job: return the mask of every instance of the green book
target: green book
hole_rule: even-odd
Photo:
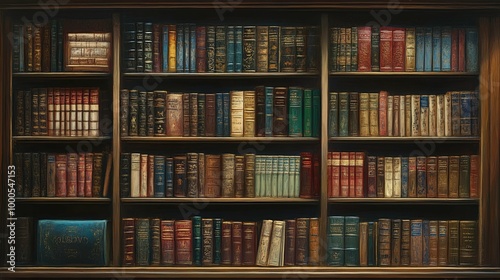
[[[255,196],[257,197],[261,197],[263,196],[261,192],[262,190],[261,177],[262,179],[262,158],[260,155],[256,155],[255,160],[255,173],[254,177],[255,183]]]
[[[278,156],[277,159],[277,174],[278,178],[277,179],[278,197],[285,197],[284,194],[284,179],[283,181],[284,173],[284,157],[282,156]]]
[[[283,197],[292,197],[290,191],[289,192],[290,176],[290,157],[286,156],[284,157],[283,158]]]
[[[202,240],[201,223],[202,221],[200,216],[195,216],[192,218],[193,228],[193,264],[196,265],[201,265],[202,261]]]
[[[339,133],[338,129],[339,129],[338,117],[339,114],[338,97],[339,99],[338,92],[331,92],[330,91],[329,96],[328,127],[329,138],[330,137],[337,137]]]
[[[344,220],[345,222],[344,216],[328,216],[328,229],[327,242],[328,246],[327,259],[327,264],[330,266],[344,266]]]
[[[306,137],[312,137],[312,114],[313,116],[312,107],[312,89],[304,89],[303,110],[303,136]]]
[[[320,90],[318,89],[313,89],[312,92],[312,115],[312,136],[314,137],[318,137],[320,136],[321,116],[321,99]]]
[[[297,87],[290,87],[288,96],[289,100],[288,102],[289,108],[288,107],[289,117],[289,136],[294,136],[299,137],[303,136],[303,118],[302,114],[303,100],[304,91],[303,88]]]
[[[300,194],[300,160],[301,160],[300,156],[294,156],[294,164],[293,181],[294,179],[293,188],[294,186],[293,193],[293,197],[298,198]]]
[[[135,238],[136,246],[136,266],[146,266],[150,265],[150,220],[146,218],[139,218],[135,220],[136,226],[136,234]]]
[[[272,169],[273,161],[272,156],[264,156],[265,160],[264,173],[265,180],[265,184],[263,185],[264,191],[264,197],[271,197],[272,195],[271,185],[272,183]]]
[[[345,219],[345,266],[359,266],[359,217],[350,216],[346,216]]]
[[[272,161],[271,166],[271,183],[269,187],[271,188],[271,197],[278,197],[278,156],[270,156]]]
[[[214,238],[213,242],[214,246],[213,251],[214,255],[213,256],[213,263],[216,264],[220,264],[221,262],[221,253],[222,233],[222,219],[220,218],[215,218],[213,219],[214,233]]]
[[[339,95],[339,136],[348,136],[349,130],[348,132],[349,118],[349,93],[347,92],[340,92]]]

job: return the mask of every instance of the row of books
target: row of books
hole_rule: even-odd
[[[156,218],[122,218],[123,241],[123,266],[157,266],[182,265],[211,266],[215,265],[228,266],[268,266],[319,265],[319,218],[300,218],[283,221],[263,220],[260,239],[258,233],[259,226],[257,222],[226,221],[220,218],[203,218],[195,216],[190,220],[163,220]]]
[[[72,153],[64,154],[42,153],[14,153],[14,164],[16,168],[16,193],[17,197],[107,197],[109,188],[112,158],[109,153]]]
[[[99,99],[103,94],[99,88],[32,88],[25,90],[16,90],[15,98],[14,130],[16,135],[21,136],[100,136],[100,111]],[[103,115],[111,120],[111,114],[108,109]]]
[[[32,23],[14,24],[12,42],[13,54],[12,58],[13,66],[13,72],[50,72],[63,71],[63,25],[61,20],[52,20],[45,25],[39,25]]]
[[[478,264],[478,236],[477,221],[467,220],[453,220],[395,219],[381,218],[374,222],[360,222],[360,218],[355,216],[329,216],[328,221],[328,234],[327,238],[328,248],[327,264],[331,266],[474,266]]]
[[[250,197],[270,197],[311,198],[319,195],[319,158],[314,157],[314,167],[312,153],[304,152],[299,156],[269,156],[250,154],[241,155],[229,154],[220,155],[197,153],[189,153],[172,157],[160,155],[133,153],[122,153],[121,160],[120,172],[122,197],[206,197],[210,198],[219,197],[233,198]]]
[[[224,25],[210,26],[202,26],[191,23],[177,24],[164,24],[148,22],[124,22],[123,27],[123,60],[124,70],[128,72],[195,72],[199,73],[212,72],[317,72],[319,68],[319,26],[228,26]]]
[[[478,155],[444,156],[391,157],[387,156],[365,156],[365,152],[328,152],[328,197],[375,197],[430,198],[479,198],[479,175],[480,163]]]
[[[330,70],[339,72],[390,71],[431,71],[478,72],[478,28],[470,27],[461,28],[448,26],[406,27],[394,27],[386,26],[380,27],[360,26],[358,27],[336,27],[330,28],[330,42],[329,58]]]
[[[158,90],[153,92],[123,89],[121,93],[120,131],[122,136],[198,136],[243,137],[268,136],[318,137],[320,124],[320,95],[319,90],[299,87],[268,87],[260,86],[250,91],[237,90],[223,93],[177,93]]]
[[[479,122],[479,92],[461,91],[450,91],[445,94],[439,95],[390,95],[386,90],[379,93],[337,92],[329,92],[329,137],[346,136],[392,136],[399,137],[422,136],[478,136],[480,131]]]

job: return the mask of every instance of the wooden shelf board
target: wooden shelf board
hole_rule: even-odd
[[[96,141],[109,140],[112,138],[109,136],[96,136],[98,137],[92,136],[14,136],[11,138],[15,141],[32,142],[52,142],[73,141],[82,141],[86,140],[91,141]]]
[[[315,78],[319,77],[319,73],[297,72],[289,72],[291,73],[283,72],[248,72],[246,73],[123,73],[123,76],[127,78],[142,78],[146,77],[185,78],[250,78],[270,78],[293,77]]]
[[[319,138],[311,137],[165,137],[161,136],[157,137],[147,137],[129,136],[121,137],[121,140],[127,142],[258,142],[262,143],[267,142],[319,142]]]
[[[331,142],[344,142],[349,141],[349,142],[353,141],[360,142],[404,142],[425,141],[432,141],[436,143],[445,142],[465,142],[469,143],[471,142],[475,142],[479,143],[481,137],[427,137],[421,136],[423,137],[330,137],[329,140]]]
[[[12,75],[13,78],[107,78],[111,77],[111,73],[99,72],[20,72],[14,73]]]
[[[471,77],[478,77],[479,73],[461,72],[330,72],[330,77],[390,77],[394,76],[401,77],[454,77],[458,78]]]
[[[225,267],[220,267],[88,267],[16,267],[16,273],[5,271],[0,272],[0,278],[6,277],[11,278],[62,278],[71,277],[100,278],[105,277],[117,279],[144,278],[208,278],[212,279],[221,278],[283,278],[287,277],[314,278],[427,278],[481,278],[500,279],[500,269],[496,267],[386,267],[271,267]]]
[[[122,203],[159,203],[166,204],[170,203],[174,204],[181,203],[190,203],[194,202],[199,203],[230,203],[234,204],[245,203],[257,204],[264,203],[315,203],[319,201],[316,199],[290,198],[274,198],[258,197],[256,198],[121,198]]]
[[[86,197],[30,197],[24,198],[18,197],[20,198],[16,198],[16,202],[21,203],[44,204],[50,204],[55,203],[53,204],[83,203],[87,204],[106,203],[110,203],[112,199],[108,198]]]
[[[438,205],[447,205],[468,204],[479,205],[479,199],[475,198],[329,198],[327,202],[334,204],[379,204],[383,205],[388,204],[409,204],[414,205],[418,204],[431,205],[437,204]]]

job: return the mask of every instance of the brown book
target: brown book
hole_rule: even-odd
[[[478,155],[471,155],[470,158],[470,198],[478,198],[479,196],[479,181],[480,163],[480,159]]]
[[[235,174],[235,155],[233,154],[223,154],[222,157],[222,175],[221,192],[221,196],[224,197],[235,197],[235,190],[234,186]]]
[[[207,154],[205,157],[206,164],[205,162],[205,178],[204,193],[205,197],[209,198],[220,197],[221,189],[221,155],[211,155]]]
[[[294,266],[295,264],[295,257],[296,235],[296,220],[285,220],[285,246],[284,265],[287,266]]]
[[[459,194],[458,195],[459,179],[459,168],[460,156],[450,156],[449,159],[449,175],[448,180],[449,178],[448,185],[448,197],[453,198],[458,198]]]
[[[93,162],[92,183],[92,196],[95,197],[102,197],[102,186],[103,182],[102,178],[103,164],[103,154],[101,153],[94,153],[93,158]]]
[[[203,153],[199,153],[198,156],[198,197],[205,197],[204,191],[205,187],[205,176],[206,172],[205,167],[205,154]]]
[[[33,27],[33,71],[36,72],[41,72],[42,70],[42,27],[35,25]]]
[[[232,249],[231,256],[231,262],[232,266],[240,266],[242,265],[243,257],[243,226],[242,222],[238,221],[234,221],[231,225],[232,225],[231,240],[231,251]]]
[[[393,136],[400,136],[400,117],[399,119],[400,113],[400,96],[396,96],[398,95],[394,96],[393,97]]]
[[[175,244],[176,260],[176,264],[183,265],[192,265],[193,260],[192,231],[192,220],[175,220]]]
[[[459,242],[460,244],[459,235],[459,221],[457,220],[451,220],[449,221],[448,222],[448,265],[451,266],[458,266],[459,264]]]
[[[288,89],[285,87],[274,87],[273,92],[274,99],[273,100],[273,136],[287,136],[288,134]]]
[[[355,180],[354,195],[350,195],[352,196],[359,197],[364,197],[366,192],[364,175],[365,165],[365,153],[363,152],[355,152]]]
[[[187,180],[186,176],[187,158],[186,156],[175,156],[174,159],[174,197],[186,197],[187,191]]]
[[[408,266],[410,265],[411,247],[410,238],[411,234],[410,225],[410,220],[404,219],[401,224],[402,225],[401,238],[401,259],[400,264],[403,266]]]
[[[242,265],[247,266],[255,266],[257,247],[257,237],[256,233],[257,229],[257,222],[243,222],[243,230],[242,228],[243,236],[243,244],[242,248],[243,250],[243,254]]]
[[[387,136],[388,134],[387,126],[388,124],[387,114],[388,106],[388,92],[386,91],[381,91],[379,95],[379,115],[378,113],[379,119],[378,123],[379,127],[379,131],[378,135],[381,136]]]
[[[158,266],[160,265],[161,257],[161,246],[160,219],[156,218],[150,220],[150,246],[151,244],[150,252],[151,256],[150,257],[150,265],[154,266]]]
[[[320,251],[319,229],[319,219],[317,218],[311,218],[310,220],[309,237],[309,265],[315,266],[319,265],[320,261],[320,254],[319,249]]]
[[[295,265],[299,266],[303,266],[308,265],[309,243],[309,236],[310,218],[297,218],[296,221],[296,234],[295,257]]]
[[[237,155],[234,157],[235,161],[234,165],[235,169],[234,174],[234,197],[239,198],[240,198],[244,197],[245,181],[245,156],[241,155]]]
[[[359,225],[360,234],[359,245],[360,260],[359,261],[360,266],[367,266],[368,264],[368,223],[366,222],[361,222]]]
[[[312,198],[313,196],[313,190],[312,186],[313,182],[313,176],[312,178],[313,173],[312,166],[312,154],[309,152],[302,152],[300,155],[301,159],[300,172],[300,197],[303,198]]]
[[[411,266],[423,266],[423,221],[419,219],[417,220],[410,220],[410,228],[411,232],[410,243],[411,252],[410,263]]]
[[[417,197],[417,161],[416,157],[409,157],[409,163],[408,184],[408,197],[414,198]]]
[[[16,240],[15,247],[11,244],[14,248],[9,248],[9,255],[14,254],[11,252],[15,250],[16,264],[20,264],[27,265],[33,264],[34,256],[34,239],[36,239],[35,234],[33,219],[32,217],[17,217],[16,226]]]
[[[70,153],[67,157],[68,162],[67,163],[67,186],[66,184],[67,191],[67,195],[65,196],[72,197],[76,197],[77,195],[77,183],[78,175],[77,177],[78,171],[77,167],[78,163],[78,154],[74,153]],[[33,188],[35,194],[35,187],[34,189]]]
[[[153,45],[152,47],[153,55],[152,59],[153,63],[153,72],[157,73],[161,72],[162,64],[161,51],[162,53],[161,46],[162,28],[160,24],[155,23],[154,25],[153,23]]]
[[[427,159],[427,197],[432,198],[433,198],[437,197],[438,189],[438,172],[437,167],[438,163],[437,161],[437,157],[433,156],[429,156]]]
[[[35,88],[31,89],[31,135],[36,136],[40,135],[39,128],[39,89]]]
[[[223,221],[222,226],[221,250],[221,264],[224,265],[231,265],[232,263],[232,222],[230,221]]]
[[[34,65],[33,58],[34,43],[33,40],[33,32],[34,26],[30,23],[24,25],[24,37],[25,43],[24,48],[25,56],[24,54],[25,60],[25,71],[28,72],[32,72],[33,70],[33,63]]]
[[[245,160],[244,158],[245,163],[244,180],[244,197],[251,198],[255,197],[255,158],[256,158],[255,154],[245,154]]]
[[[183,102],[187,101],[183,99],[183,95],[179,93],[167,93],[166,96],[166,136],[171,136],[175,137],[184,136],[185,123],[182,123],[186,120],[183,117]]]
[[[265,87],[263,86],[257,86],[255,89],[255,132],[256,132],[255,136],[260,137],[264,137],[265,135],[265,127],[266,129],[265,120],[265,113],[266,115],[265,108],[266,104],[265,91]]]
[[[448,156],[439,156],[438,159],[438,171],[437,177],[438,175],[437,182],[438,180],[437,191],[437,196],[441,198],[445,198],[448,197]]]
[[[51,35],[50,24],[45,24],[42,28],[42,44],[43,48],[42,49],[42,57],[41,61],[42,67],[41,71],[46,72],[50,72],[51,60],[50,54],[51,52]]]
[[[190,129],[190,123],[191,125],[190,118],[190,94],[188,93],[182,93],[183,99],[182,98],[183,102],[183,132],[182,136],[186,137],[191,135],[190,134],[191,130]],[[167,119],[167,123],[168,125],[168,121]]]
[[[429,221],[429,266],[437,266],[438,264],[438,234],[439,230],[438,221],[434,220],[430,220],[432,221]]]
[[[112,175],[111,174],[112,164],[113,158],[111,153],[106,153],[105,156],[106,158],[105,163],[106,161],[106,166],[104,174],[103,183],[102,193],[102,197],[108,197],[108,193],[109,193],[111,179]]]
[[[256,91],[244,91],[243,94],[243,137],[252,137],[256,136],[256,127],[255,123],[256,119],[255,113],[256,105]]]
[[[161,223],[161,265],[175,265],[175,252],[176,254],[175,245],[175,235],[174,228],[175,220],[162,220]]]
[[[47,88],[41,88],[40,90],[39,88],[38,99],[38,107],[39,129],[39,135],[46,136],[48,135],[48,105],[47,101],[48,95]]]
[[[154,187],[155,189],[154,180],[155,170],[154,155],[149,154],[147,160],[147,197],[154,197]]]
[[[122,265],[125,266],[135,266],[135,218],[122,218],[122,248],[123,252]]]
[[[85,178],[84,193],[85,197],[92,197],[93,172],[94,168],[94,154],[92,153],[87,153],[85,156]]]
[[[438,266],[446,266],[448,263],[448,221],[439,221],[438,224]]]
[[[378,241],[377,245],[378,251],[378,264],[381,266],[390,266],[391,264],[391,220],[389,219],[382,218],[378,220]]]
[[[56,157],[56,189],[55,196],[58,197],[66,197],[67,195],[67,155],[65,154],[57,154]],[[27,175],[25,171],[25,176]],[[28,177],[31,178],[31,176]]]
[[[206,104],[205,117],[205,136],[209,137],[213,137],[216,136],[216,101],[215,94],[206,94],[206,100],[205,106]]]
[[[204,26],[196,26],[196,72],[198,73],[202,73],[206,72],[206,67],[207,63],[206,58],[207,53],[206,44],[206,27]]]
[[[80,153],[79,155],[78,153],[77,168],[77,196],[80,197],[84,197],[85,195],[85,153]]]
[[[401,240],[402,236],[401,235],[402,231],[401,226],[402,228],[402,223],[400,219],[396,219],[392,220],[392,242],[391,246],[392,250],[391,255],[391,265],[394,266],[400,266],[401,264]]]
[[[213,223],[213,219],[206,218],[202,218],[202,264],[205,265],[211,265],[213,262],[213,256],[214,254],[213,250],[214,240]]]
[[[460,241],[459,266],[474,266],[478,264],[478,236],[477,221],[460,221]]]

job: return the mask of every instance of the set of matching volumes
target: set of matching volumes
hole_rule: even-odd
[[[148,22],[125,22],[122,27],[123,37],[123,63],[125,72],[136,72],[205,73],[258,72],[319,72],[319,26],[227,26],[223,25],[209,26],[202,26],[191,23],[179,24],[164,24]]]
[[[13,29],[13,36],[12,41],[13,45],[12,68],[13,72],[50,72],[63,71],[63,28],[62,21],[52,20],[43,26],[32,23],[18,24],[14,24]]]
[[[299,156],[256,155],[252,154],[238,155],[226,153],[221,155],[197,153],[189,153],[171,157],[167,156],[135,153],[122,153],[121,158],[121,183],[122,197],[186,197],[195,198],[199,197],[214,198],[220,197],[227,198],[280,197],[299,198],[311,198],[319,196],[319,158],[314,157],[308,152],[304,152]]]
[[[15,135],[22,136],[100,136],[100,112],[99,99],[102,92],[97,88],[33,88],[25,90],[18,90],[15,96],[14,131]],[[110,113],[108,113],[110,119]]]
[[[259,226],[257,222],[226,221],[220,218],[203,218],[195,216],[190,220],[163,220],[156,218],[122,218],[123,237],[122,242],[124,266],[168,266],[177,265],[212,266],[216,265],[225,266],[274,266],[319,265],[319,218],[300,218],[282,221],[263,220],[260,239],[258,235]]]
[[[478,155],[445,156],[421,156],[413,157],[365,156],[365,152],[328,152],[328,197],[343,197],[420,198],[479,198],[479,179],[480,161]]]
[[[461,28],[448,26],[420,27],[360,26],[358,27],[336,27],[330,28],[330,44],[329,57],[330,71],[337,72],[361,72],[380,71],[393,72],[436,71],[469,72],[473,73],[478,72],[478,28],[470,27]]]
[[[381,218],[374,222],[360,222],[360,217],[350,216],[329,216],[328,221],[328,253],[327,264],[331,266],[474,266],[478,264],[478,236],[477,221],[465,220],[453,220],[393,219]]]
[[[146,92],[142,91],[125,89],[121,90],[121,123],[120,128],[122,136],[168,136],[187,137],[191,136],[224,137],[284,136],[299,137],[318,137],[320,124],[320,90],[298,87],[269,87],[259,86],[251,91],[233,91],[222,93],[179,93],[163,91]]]
[[[14,153],[14,164],[16,168],[16,193],[17,197],[107,197],[110,180],[112,157],[107,153],[72,153],[64,154],[42,153]]]
[[[329,92],[329,107],[328,116],[330,137],[357,136],[365,137],[370,136],[387,136],[404,137],[427,136],[447,137],[452,136],[479,136],[479,92],[463,91],[450,91],[444,94],[438,95],[390,95],[386,90],[379,93],[337,92]]]

